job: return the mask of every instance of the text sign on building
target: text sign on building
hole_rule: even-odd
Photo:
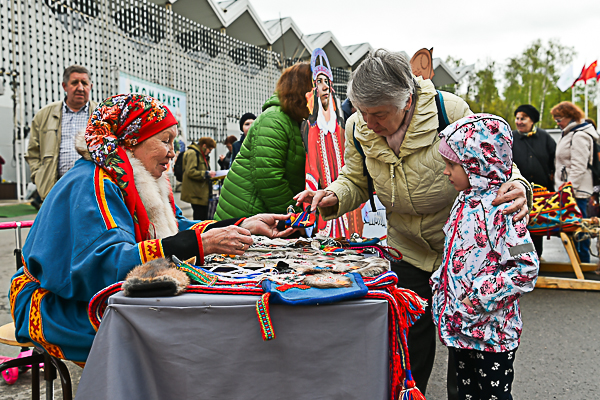
[[[155,98],[162,102],[175,116],[180,123],[181,132],[185,140],[187,140],[187,96],[186,92],[176,90],[148,81],[138,78],[123,72],[119,71],[119,93],[133,93],[147,95]]]

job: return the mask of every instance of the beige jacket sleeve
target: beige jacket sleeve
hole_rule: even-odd
[[[324,220],[331,220],[357,208],[369,198],[367,177],[363,175],[363,158],[357,150],[354,141],[353,131],[357,118],[358,118],[356,113],[348,119],[345,131],[345,152],[344,156],[345,164],[336,180],[324,190],[331,191],[335,193],[338,199],[338,204],[334,206],[319,208],[319,211]]]
[[[29,165],[31,173],[31,179],[34,184],[36,184],[35,178],[37,173],[41,166],[42,161],[40,154],[40,133],[39,118],[34,118],[32,122],[30,131],[28,149],[25,158],[26,161]]]
[[[593,141],[592,136],[584,132],[577,131],[573,133],[570,148],[570,159],[571,165],[568,174],[568,180],[571,181],[574,191],[575,197],[582,196],[589,197],[594,191],[580,190],[586,186],[584,183],[586,177],[590,174],[590,170],[588,166],[592,162],[591,157],[593,150]]]

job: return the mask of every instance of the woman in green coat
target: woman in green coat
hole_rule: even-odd
[[[208,206],[212,191],[212,183],[211,178],[215,177],[215,172],[210,170],[209,163],[209,154],[216,146],[215,140],[209,137],[203,137],[195,144],[190,145],[188,149],[183,155],[183,159],[184,169],[181,190],[181,200],[186,202],[191,203],[193,211],[193,219],[198,220],[208,220]]]
[[[276,92],[263,106],[262,113],[252,125],[245,140],[228,173],[223,186],[215,216],[216,221],[236,217],[247,217],[263,212],[285,214],[288,206],[295,204],[294,195],[304,189],[305,152],[300,131],[300,122],[309,116],[305,94],[312,89],[311,69],[308,63],[299,63],[285,70],[277,83]]]

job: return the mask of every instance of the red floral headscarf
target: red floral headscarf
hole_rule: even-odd
[[[165,129],[177,124],[175,117],[162,103],[152,97],[136,94],[122,94],[109,97],[97,106],[89,120],[85,134],[85,140],[93,161],[107,172],[119,186],[123,192],[125,203],[134,221],[136,241],[141,241],[149,239],[149,218],[135,186],[132,167],[125,149],[136,145]]]

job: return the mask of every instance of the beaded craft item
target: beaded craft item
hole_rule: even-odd
[[[389,318],[390,382],[390,399],[425,399],[416,387],[410,372],[407,342],[408,329],[424,312],[427,302],[410,290],[396,287],[398,280],[397,275],[389,270],[389,259],[401,259],[401,254],[392,255],[392,250],[375,244],[367,245],[368,241],[343,242],[329,238],[320,238],[310,241],[303,239],[270,239],[262,237],[253,237],[254,243],[243,256],[216,255],[205,257],[204,268],[192,265],[174,258],[173,262],[178,270],[185,272],[194,283],[186,287],[186,293],[257,295],[256,312],[263,340],[268,341],[276,338],[274,322],[270,316],[270,304],[324,304],[354,298],[370,298],[387,300]],[[106,288],[94,296],[89,305],[90,323],[98,329],[110,295],[120,291],[123,281]],[[332,252],[329,248],[339,248],[343,252]]]
[[[286,220],[286,227],[299,228],[305,228],[314,226],[316,222],[316,215],[313,213],[311,213],[311,209],[309,205],[303,212],[299,213],[293,213],[290,219]]]

